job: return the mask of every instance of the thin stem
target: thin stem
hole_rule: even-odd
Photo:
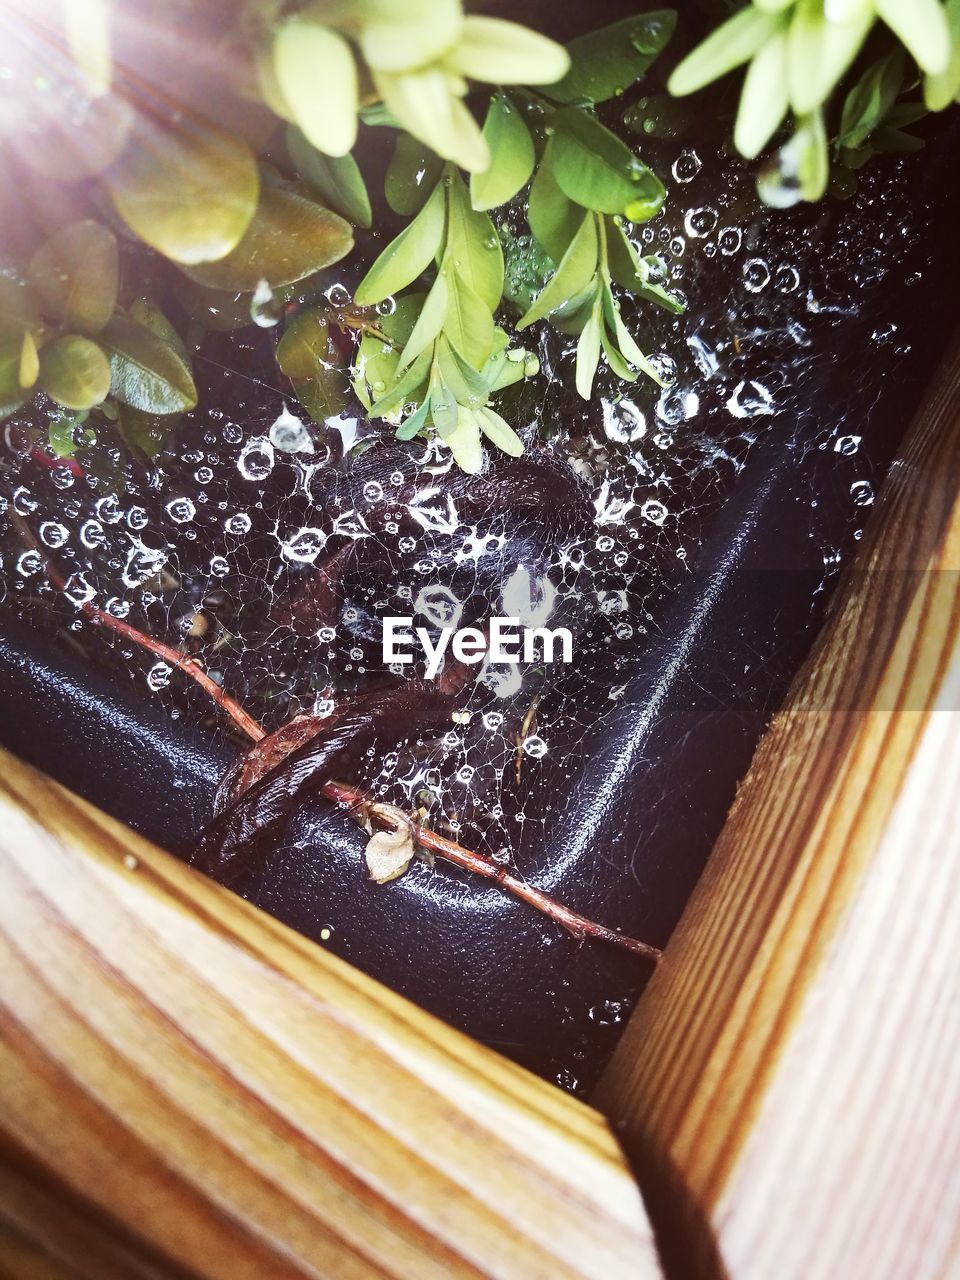
[[[589,939],[606,942],[656,963],[662,958],[658,949],[591,920],[513,875],[491,859],[467,850],[417,822],[415,829],[416,842],[436,856],[495,884],[532,906],[580,940]],[[262,727],[191,658],[88,603],[79,606],[87,616],[142,648],[162,658],[193,680],[222,708],[254,744],[267,736]],[[332,781],[323,785],[322,792],[331,801],[350,810],[369,813],[385,826],[390,826],[370,808],[377,803],[374,797],[352,785]],[[40,555],[47,578],[56,589],[64,592],[66,583],[61,573],[40,547],[26,522],[12,509],[9,514],[20,539]]]

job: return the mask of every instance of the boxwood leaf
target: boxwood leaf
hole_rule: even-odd
[[[459,415],[459,406],[456,396],[452,390],[443,383],[439,383],[431,391],[429,398],[429,406],[434,424],[441,433],[448,433],[455,430]]]
[[[36,330],[40,325],[40,309],[39,300],[33,288],[23,281],[10,275],[0,274],[0,332],[5,334],[12,333],[20,334],[25,329]]]
[[[528,207],[528,221],[535,239],[556,265],[560,262],[582,223],[582,208],[567,198],[557,184],[552,165],[553,151],[553,138],[545,150],[530,192]]]
[[[259,205],[246,233],[233,251],[216,262],[200,263],[182,268],[191,279],[205,287],[252,294],[263,279],[272,289],[291,284],[341,260],[353,247],[353,232],[349,223],[332,211],[291,191],[264,186]]]
[[[319,378],[321,370],[332,363],[331,338],[327,311],[322,308],[311,308],[300,313],[289,323],[277,347],[276,356],[278,365],[282,372],[294,381]]]
[[[22,338],[20,363],[18,376],[21,388],[28,390],[34,387],[38,379],[39,373],[39,353],[36,341],[33,334],[29,330],[25,330]]]
[[[432,345],[444,326],[449,308],[449,288],[445,274],[440,273],[425,300],[420,315],[400,358],[399,367],[402,371]]]
[[[317,425],[323,426],[329,418],[336,417],[343,411],[347,400],[349,387],[348,380],[343,370],[331,367],[324,367],[314,378],[293,379],[293,386],[299,402]]]
[[[344,38],[321,20],[308,15],[299,15],[286,20],[277,29],[273,42],[274,69],[279,90],[305,135],[313,145],[332,156],[343,157],[351,151],[356,141],[359,100],[357,67],[350,46]]]
[[[495,326],[492,313],[486,303],[470,286],[466,279],[455,273],[449,281],[449,299],[444,332],[452,347],[472,368],[479,370],[486,362],[492,352]]]
[[[494,445],[509,456],[518,457],[524,453],[523,443],[506,421],[495,411],[488,406],[480,406],[475,411],[476,419],[481,430]]]
[[[482,468],[484,458],[479,426],[475,410],[471,406],[461,405],[459,410],[457,423],[453,430],[446,431],[440,430],[441,436],[450,449],[459,467],[468,474],[478,474]]]
[[[289,125],[287,132],[288,151],[300,175],[334,211],[355,225],[364,228],[370,228],[372,224],[372,213],[369,195],[360,169],[351,154],[338,157],[326,155],[310,143],[300,129]]]
[[[255,158],[246,143],[210,125],[187,119],[175,130],[143,122],[118,161],[105,175],[105,181],[117,212],[138,236],[152,247],[178,263],[191,265],[222,259],[238,245],[246,233],[256,210],[260,185]]]
[[[111,390],[111,371],[108,359],[102,348],[90,339],[80,335],[65,335],[46,346],[41,355],[39,380],[42,389],[58,403],[69,409],[80,410],[89,409],[103,401]]]
[[[604,102],[622,93],[642,77],[669,42],[675,28],[677,17],[676,10],[664,9],[641,14],[579,37],[568,45],[571,67],[565,78],[545,91],[554,101],[565,103],[597,103]]]
[[[787,115],[790,104],[788,84],[787,36],[779,32],[769,40],[753,59],[747,73],[740,99],[734,134],[735,144],[740,154],[749,159],[755,159],[769,142]]]
[[[556,131],[551,148],[551,167],[558,186],[567,198],[584,207],[606,213],[623,215],[634,221],[647,221],[658,212],[665,198],[665,189],[657,176],[632,153],[627,146],[589,114],[578,108],[564,108],[553,118]]]
[[[0,419],[8,417],[23,405],[30,393],[22,387],[20,379],[23,342],[23,334],[0,329]]]
[[[600,357],[602,341],[602,312],[596,304],[592,313],[580,336],[577,349],[576,370],[576,385],[579,395],[584,399],[590,400]]]
[[[445,187],[441,182],[435,188],[422,210],[404,231],[381,253],[356,290],[355,301],[361,306],[375,305],[413,283],[439,254],[443,242],[446,219]]]
[[[845,101],[836,146],[846,149],[859,149],[886,117],[903,88],[905,69],[905,58],[902,50],[898,49],[870,65],[848,94]]]
[[[491,162],[486,171],[472,174],[470,187],[472,206],[477,210],[488,210],[504,204],[514,198],[530,179],[535,165],[535,150],[533,140],[521,113],[504,94],[497,94],[491,99],[483,131],[490,150]]]
[[[860,50],[874,22],[872,6],[855,19],[841,21],[828,19],[825,15],[822,0],[798,0],[786,38],[786,55],[790,102],[796,115],[806,114],[824,104]],[[754,61],[762,56],[759,52]]]
[[[502,246],[494,225],[487,212],[473,210],[467,188],[459,174],[454,174],[450,185],[449,217],[446,254],[453,263],[458,281],[464,281],[492,313],[498,307],[502,297],[504,280],[504,263]]]
[[[117,400],[148,413],[167,414],[184,412],[194,408],[197,402],[197,393],[188,365],[171,345],[149,329],[123,316],[115,316],[100,333],[99,340],[108,353],[112,378],[110,389]]]
[[[158,307],[147,298],[142,297],[135,300],[129,308],[128,314],[131,319],[149,329],[172,347],[185,363],[189,365],[190,359],[186,345],[173,325]]]
[[[87,91],[92,98],[103,97],[110,89],[112,65],[109,0],[65,0],[63,11],[65,33],[72,57],[82,75]]]
[[[430,407],[429,401],[425,400],[414,413],[404,420],[397,429],[395,434],[398,439],[407,440],[414,438],[426,425]]]
[[[400,407],[406,401],[412,398],[428,377],[431,363],[431,353],[425,352],[418,358],[370,408],[370,417],[383,417]]]
[[[518,323],[518,329],[524,329],[536,321],[547,317],[590,285],[597,271],[599,256],[599,248],[595,216],[589,212],[583,219],[581,226],[562,259],[556,273],[548,283],[532,307]]]
[[[766,12],[751,5],[735,14],[718,28],[686,57],[673,72],[668,85],[670,92],[678,96],[684,96],[698,90],[752,59],[772,35],[785,24],[783,12]]]
[[[420,141],[405,133],[401,133],[397,139],[394,151],[385,179],[385,195],[388,203],[393,210],[403,216],[413,216],[421,210],[440,179],[444,161]]]
[[[93,220],[83,220],[60,229],[34,254],[28,273],[46,312],[69,326],[83,332],[94,333],[105,325],[115,309],[119,284],[119,264],[116,238],[108,228]]]

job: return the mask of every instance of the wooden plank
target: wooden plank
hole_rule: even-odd
[[[725,1273],[737,1280],[841,1277],[845,1280],[900,1280],[960,1273],[960,762],[960,347],[954,352],[889,479],[856,570],[848,578],[827,631],[757,753],[708,868],[601,1084],[597,1102],[620,1125],[656,1195],[666,1247],[694,1276]]]
[[[604,1120],[595,1112],[448,1028],[143,841],[9,756],[0,759],[0,1215],[8,1247],[47,1251],[50,1273],[121,1277],[194,1276],[240,1279],[522,1277],[652,1280],[661,1273],[638,1189]],[[91,1263],[96,1248],[109,1262]]]

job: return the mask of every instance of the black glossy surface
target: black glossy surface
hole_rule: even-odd
[[[700,379],[679,335],[663,323],[657,337],[677,358],[682,385],[696,388],[701,406],[693,424],[680,424],[663,464],[676,517],[636,542],[641,576],[634,593],[650,606],[645,636],[619,651],[613,673],[602,645],[587,648],[576,671],[557,675],[546,692],[541,714],[567,748],[525,765],[525,814],[542,822],[543,837],[515,837],[514,864],[530,880],[594,917],[656,943],[666,942],[711,847],[759,737],[817,632],[839,562],[849,558],[866,514],[851,502],[851,481],[876,487],[946,343],[960,274],[946,193],[954,184],[954,137],[939,136],[927,157],[879,170],[855,205],[798,210],[775,221],[741,217],[753,257],[795,261],[809,295],[847,300],[847,309],[743,290],[743,260],[689,255],[683,287],[692,301],[684,337],[704,336],[727,353],[721,375]],[[584,1088],[596,1077],[645,975],[642,964],[603,946],[579,946],[529,908],[450,869],[418,866],[386,891],[364,882],[361,834],[320,802],[293,824],[284,842],[242,889],[256,903],[467,1032],[570,1086]],[[4,744],[166,846],[183,851],[200,825],[230,748],[222,735],[171,725],[134,685],[95,671],[57,641],[6,620],[0,646],[0,736]],[[777,411],[749,421],[750,438],[731,435],[728,396],[744,378],[773,386]],[[598,407],[585,411],[557,399],[554,412],[571,411],[573,440],[601,436]],[[727,163],[715,158],[706,164],[704,183],[736,202],[723,185]],[[836,451],[844,433],[863,437],[855,472]],[[230,405],[238,389],[212,381],[207,389]],[[731,347],[730,334],[744,337],[744,353]],[[589,26],[606,16],[594,11],[581,18]]]

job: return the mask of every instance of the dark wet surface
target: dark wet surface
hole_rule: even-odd
[[[500,462],[482,492],[451,477],[420,445],[339,460],[357,425],[346,415],[338,430],[308,433],[306,452],[281,449],[285,394],[271,356],[276,330],[212,337],[197,363],[202,403],[156,471],[121,464],[96,482],[16,456],[17,433],[7,432],[2,488],[73,578],[72,591],[174,644],[200,607],[207,630],[191,646],[269,729],[351,691],[396,679],[379,660],[379,620],[412,610],[433,621],[457,612],[462,626],[520,606],[574,631],[577,655],[571,668],[531,666],[513,681],[494,669],[458,703],[465,715],[444,734],[417,744],[385,743],[359,766],[357,780],[388,800],[428,805],[434,824],[591,916],[658,945],[666,941],[701,869],[758,739],[817,632],[838,570],[851,558],[887,466],[947,342],[960,272],[948,210],[955,140],[941,128],[924,156],[876,164],[853,201],[771,215],[758,213],[740,167],[690,138],[643,146],[643,156],[669,181],[668,209],[647,231],[644,252],[663,252],[670,282],[689,299],[686,316],[628,315],[643,344],[676,372],[671,389],[621,387],[606,375],[589,407],[570,397],[570,352],[552,336],[540,348],[546,377],[519,392],[509,412],[532,448],[527,473]],[[449,868],[419,866],[385,889],[364,882],[361,833],[320,801],[300,815],[242,891],[266,909],[464,1030],[575,1089],[595,1079],[646,976],[637,960],[601,946],[580,946],[525,906]],[[150,657],[109,639],[43,586],[36,564],[6,545],[0,736],[13,749],[164,845],[183,853],[205,819],[220,770],[237,749],[200,694]],[[349,545],[333,606],[323,597],[312,634],[297,634],[289,607],[326,561]],[[329,284],[352,286],[347,270]]]

